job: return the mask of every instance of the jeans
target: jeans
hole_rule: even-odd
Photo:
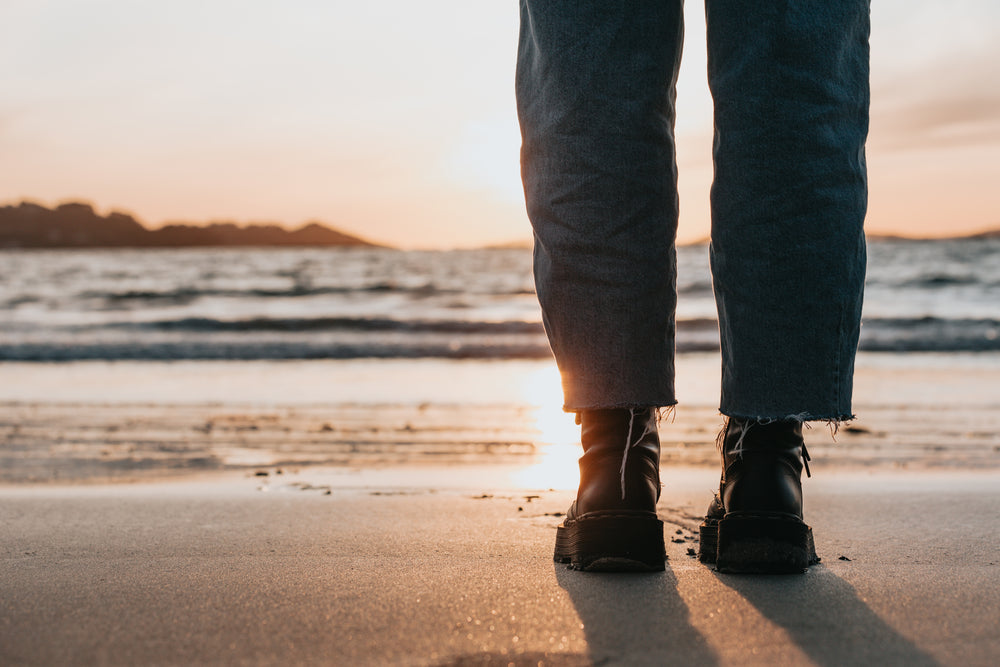
[[[850,419],[853,368],[859,333],[866,256],[863,223],[868,200],[864,146],[868,129],[869,0],[706,0],[709,83],[714,102],[711,260],[722,351],[721,412],[729,416],[758,419]],[[674,405],[675,239],[678,217],[674,139],[675,89],[683,35],[682,0],[520,0],[521,22],[516,78],[517,106],[522,135],[522,174],[528,215],[534,231],[534,273],[545,329],[562,375],[566,410]]]

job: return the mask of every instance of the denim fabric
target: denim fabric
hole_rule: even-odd
[[[853,366],[859,331],[865,257],[863,229],[867,189],[864,150],[868,121],[868,0],[706,0],[710,84],[715,104],[715,178],[712,191],[712,267],[721,331],[723,374],[721,411],[726,415],[753,418],[841,419],[850,417]],[[673,133],[675,86],[683,33],[681,0],[521,0],[521,27],[515,84],[522,135],[522,173],[528,214],[535,234],[535,279],[546,331],[562,375],[566,410],[674,404],[675,239],[678,211]]]

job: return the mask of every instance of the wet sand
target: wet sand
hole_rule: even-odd
[[[996,530],[1000,493],[995,473],[824,471],[807,482],[807,517],[814,527],[822,563],[804,575],[760,577],[721,575],[693,559],[698,518],[715,483],[715,472],[705,468],[667,468],[660,513],[667,526],[669,562],[662,574],[600,575],[572,572],[550,561],[555,526],[572,493],[520,485],[523,466],[498,465],[437,468],[331,469],[263,476],[229,474],[212,480],[124,485],[22,486],[0,488],[0,522],[5,527],[0,564],[0,664],[157,664],[520,665],[656,664],[726,665],[819,664],[993,665],[1000,650],[1000,541]]]
[[[135,481],[267,468],[299,469],[317,466],[367,467],[403,464],[530,463],[563,446],[568,467],[575,469],[578,430],[560,409],[558,379],[552,362],[471,362],[406,360],[333,362],[237,362],[0,364],[0,483],[29,483]],[[805,435],[816,466],[923,469],[1000,469],[1000,355],[863,355],[859,355],[855,394],[858,420],[843,426],[834,441],[824,424],[814,425]],[[717,465],[715,438],[722,421],[718,410],[718,355],[684,355],[677,359],[681,405],[660,423],[663,465]]]
[[[84,483],[152,481],[229,472],[300,470],[320,466],[341,466],[357,469],[391,465],[534,463],[556,451],[574,472],[577,432],[571,417],[526,404],[449,405],[445,404],[350,404],[286,406],[210,404],[80,403],[21,402],[0,404],[0,483]],[[841,428],[834,440],[825,424],[815,424],[805,435],[816,468],[1000,470],[1000,410],[955,406],[948,408],[946,421],[939,410],[890,406],[868,408],[858,420]],[[663,465],[718,465],[715,439],[722,420],[715,409],[704,406],[683,406],[660,422]]]

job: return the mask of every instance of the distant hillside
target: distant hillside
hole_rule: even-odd
[[[23,201],[20,205],[0,207],[0,248],[84,248],[107,247],[292,246],[379,247],[375,244],[316,223],[310,223],[291,231],[274,224],[241,226],[231,223],[213,223],[208,225],[170,224],[155,230],[147,229],[130,215],[114,212],[106,216],[99,216],[89,204],[67,203],[52,209]]]
[[[915,242],[953,241],[960,240],[980,240],[985,239],[1000,238],[1000,228],[982,232],[952,236],[926,238],[916,237],[912,237],[890,234],[866,234],[867,241]]]

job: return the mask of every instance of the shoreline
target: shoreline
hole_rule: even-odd
[[[0,401],[219,403],[270,405],[302,405],[353,402],[408,403],[412,402],[473,403],[524,402],[530,387],[530,400],[558,400],[559,382],[553,360],[410,358],[391,359],[363,358],[355,359],[277,360],[161,360],[0,361]],[[1000,385],[1000,352],[861,352],[857,354],[854,394],[857,412],[867,406],[910,405],[933,406],[963,404],[1000,409],[1000,399],[994,392]],[[688,352],[676,355],[676,379],[680,406],[717,406],[721,362],[719,352]]]
[[[406,361],[363,361],[246,363],[234,362],[145,363],[0,364],[0,484],[128,482],[215,474],[318,468],[366,468],[406,465],[532,465],[545,460],[575,472],[579,432],[571,416],[561,411],[558,375],[552,362],[412,360]],[[805,434],[815,469],[1000,469],[1000,355],[931,355],[918,358],[861,353],[858,358],[855,394],[856,420],[842,426],[834,439],[824,424],[814,424]],[[662,468],[680,465],[717,466],[715,439],[723,419],[717,409],[718,355],[700,354],[678,356],[678,386],[684,388],[677,411],[661,422]]]

